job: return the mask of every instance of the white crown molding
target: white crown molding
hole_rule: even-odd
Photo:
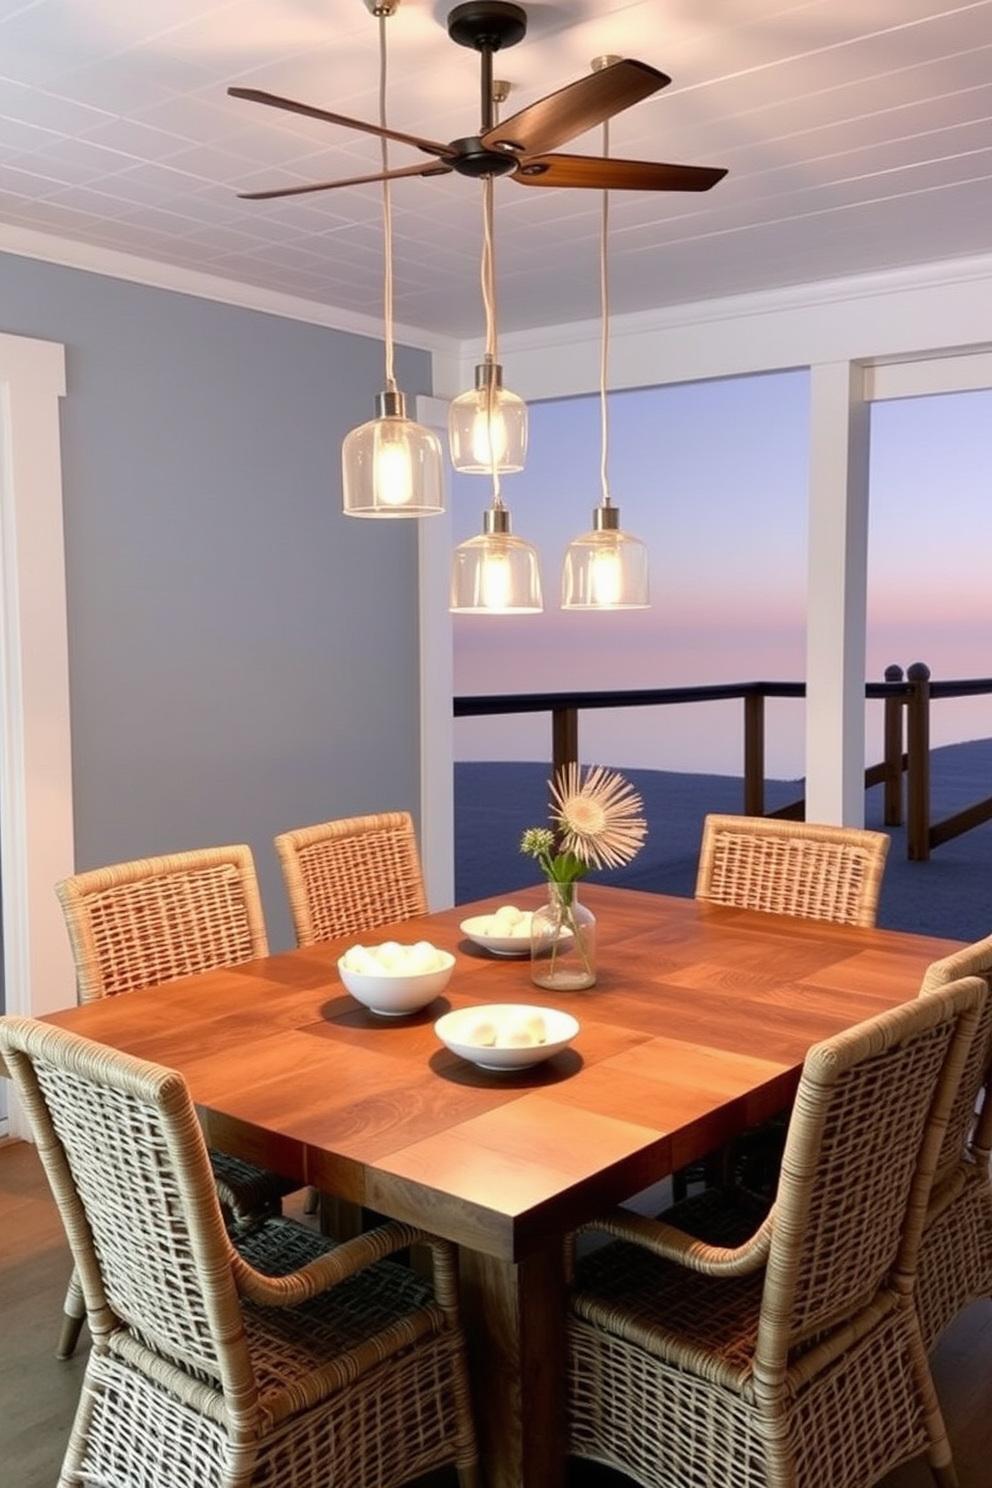
[[[992,302],[992,255],[982,255],[814,282],[779,289],[691,302],[610,317],[610,336],[621,358],[624,343],[746,323],[753,319],[877,303],[896,296],[963,288],[986,289]],[[0,225],[0,251],[53,263],[349,333],[382,340],[383,326],[379,319],[197,271],[9,225]],[[454,397],[485,350],[481,337],[460,340],[401,324],[394,326],[397,343],[433,354],[435,393]],[[587,360],[601,333],[599,317],[500,335],[503,359],[539,354],[542,359],[568,348],[583,348]],[[879,350],[880,359],[920,355],[919,348]],[[536,387],[521,388],[525,396],[539,395]],[[593,385],[584,371],[577,382]],[[935,353],[945,355],[954,348],[941,346]],[[972,343],[963,342],[961,351],[973,350]],[[569,385],[560,394],[577,391]]]
[[[799,310],[809,310],[899,294],[969,285],[987,285],[992,291],[992,255],[981,255],[808,283],[771,290],[680,304],[610,317],[610,338],[669,331],[691,325],[712,324]],[[524,351],[572,345],[600,336],[599,316],[586,320],[525,331],[500,333],[502,351]],[[478,359],[483,344],[478,338],[461,344],[462,360]]]
[[[173,265],[9,225],[0,225],[0,251],[161,289],[381,340],[384,327],[380,319]],[[414,327],[394,325],[395,341],[405,346],[430,352],[450,353],[459,343]]]

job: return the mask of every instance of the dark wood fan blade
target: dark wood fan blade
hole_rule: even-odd
[[[406,144],[443,159],[449,158],[455,153],[449,145],[415,136],[344,116],[313,106],[256,89],[232,86],[227,89],[228,95],[268,105],[350,129]]]
[[[251,200],[262,200],[306,194],[344,187],[415,176],[426,177],[452,173],[452,167],[442,163],[416,165],[378,173],[327,182],[284,188],[276,188],[262,191],[237,193],[240,199]]]
[[[687,191],[707,191],[727,174],[726,169],[699,167],[611,158],[552,154],[544,156],[528,156],[511,178],[524,186],[585,188],[619,190]]]
[[[544,153],[596,126],[669,84],[670,78],[647,64],[631,59],[622,59],[612,65],[579,80],[537,101],[481,135],[482,147],[526,155]]]

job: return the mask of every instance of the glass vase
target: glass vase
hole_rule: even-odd
[[[548,902],[533,913],[531,932],[531,979],[534,985],[553,990],[579,990],[594,985],[596,978],[596,917],[579,899],[577,885],[548,882]]]

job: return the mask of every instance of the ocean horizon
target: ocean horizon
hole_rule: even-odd
[[[520,837],[527,827],[547,825],[549,762],[464,761],[455,763],[455,893],[458,904],[486,898],[508,899],[514,891],[539,881],[536,865],[519,852]],[[891,840],[879,905],[878,926],[972,942],[992,933],[992,821],[936,848],[926,862],[910,862],[906,855],[906,827],[884,827],[882,786],[865,792],[865,826],[887,832]],[[687,897],[693,896],[703,819],[708,812],[743,812],[743,779],[739,776],[638,769],[620,769],[642,795],[649,830],[643,849],[627,868],[590,874],[592,881]],[[992,794],[992,738],[942,746],[931,751],[932,821],[937,822]],[[802,797],[804,785],[800,779],[766,781],[766,808],[774,809]]]

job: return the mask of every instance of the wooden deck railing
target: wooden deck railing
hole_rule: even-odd
[[[900,666],[887,667],[883,683],[866,683],[865,698],[883,701],[883,759],[865,769],[865,789],[884,785],[884,822],[892,827],[903,824],[903,775],[906,779],[907,856],[912,860],[925,861],[933,848],[992,819],[992,795],[935,824],[931,818],[930,759],[930,708],[937,699],[992,694],[992,678],[933,682],[927,665],[915,662],[904,674]],[[744,683],[658,689],[454,697],[454,717],[543,712],[552,715],[551,757],[553,770],[579,759],[578,726],[580,712],[600,709],[667,706],[740,699],[743,706],[743,813],[803,819],[806,802],[801,798],[767,814],[765,810],[765,701],[770,698],[805,698],[805,683],[754,681]]]

